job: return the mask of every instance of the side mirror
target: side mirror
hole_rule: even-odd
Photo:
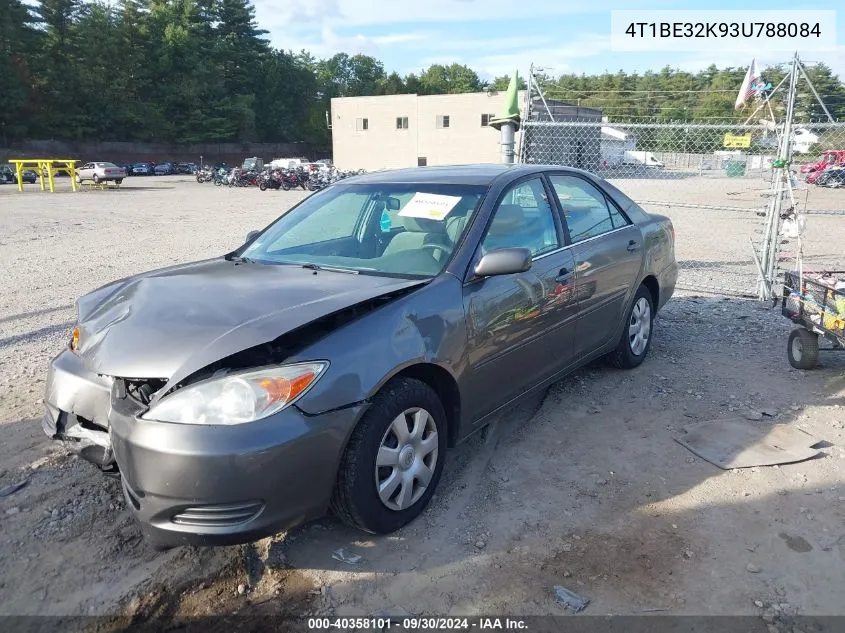
[[[262,232],[258,230],[253,230],[249,232],[248,232],[246,236],[246,243],[250,242],[257,236]]]
[[[531,268],[532,263],[532,259],[530,250],[525,248],[504,248],[489,252],[483,256],[474,269],[475,275],[479,277],[495,276],[525,272]]]

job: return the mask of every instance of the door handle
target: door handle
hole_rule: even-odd
[[[555,281],[562,282],[567,280],[572,277],[572,271],[565,267],[562,267],[555,278]]]
[[[630,252],[636,251],[639,248],[640,244],[634,240],[630,240],[627,246],[627,250]]]

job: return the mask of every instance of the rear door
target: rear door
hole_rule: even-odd
[[[619,330],[643,264],[643,238],[640,230],[595,183],[580,175],[569,173],[551,173],[549,177],[571,242],[575,268],[574,294],[578,313],[575,330],[575,355],[581,357],[588,355],[609,343]]]
[[[550,193],[539,175],[516,183],[504,192],[498,202],[471,266],[471,271],[485,253],[501,248],[518,247],[530,249],[533,260],[531,268],[523,273],[481,278],[468,277],[463,288],[463,300],[468,330],[468,354],[471,367],[468,380],[468,413],[476,422],[568,364],[572,360],[575,311],[571,289],[574,264],[571,252],[566,249],[561,227],[550,201]]]

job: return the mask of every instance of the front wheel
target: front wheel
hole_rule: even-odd
[[[621,336],[616,348],[608,357],[611,364],[619,369],[628,369],[637,367],[643,362],[650,348],[652,337],[654,310],[653,301],[650,291],[642,284],[636,294],[633,302],[626,315],[626,319]]]
[[[444,408],[436,392],[425,383],[415,379],[401,378],[390,382],[374,399],[372,404],[353,431],[343,456],[331,502],[332,511],[344,522],[368,532],[384,534],[397,530],[420,515],[433,495],[442,472],[446,446],[446,417]]]
[[[267,190],[267,186],[266,182],[262,181],[259,184],[259,188],[262,192]]]
[[[818,335],[803,328],[797,328],[792,331],[789,336],[787,350],[789,363],[793,368],[800,369],[812,369],[818,364],[819,352]]]
[[[96,174],[95,173],[93,177],[93,181],[95,184],[99,184],[100,183],[100,179],[98,175]]]

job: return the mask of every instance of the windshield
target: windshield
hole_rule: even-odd
[[[468,226],[486,190],[485,186],[426,184],[374,184],[362,185],[342,184],[329,187],[313,195],[274,223],[240,254],[244,258],[264,264],[307,264],[352,270],[364,273],[416,277],[433,277],[443,270],[459,240]]]

